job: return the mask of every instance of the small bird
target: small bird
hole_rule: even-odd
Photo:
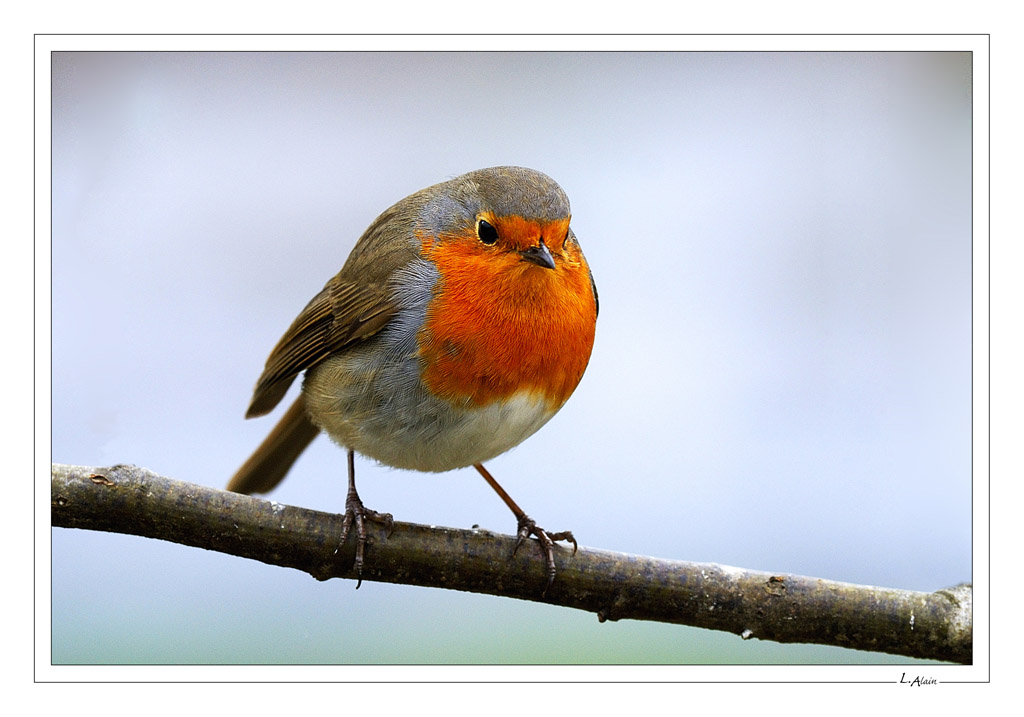
[[[517,445],[543,426],[564,404],[582,379],[593,345],[599,298],[592,274],[570,224],[570,202],[561,188],[545,174],[522,167],[495,167],[470,172],[412,194],[381,213],[358,240],[340,272],[309,302],[269,355],[245,417],[263,416],[278,404],[297,375],[305,371],[302,392],[262,444],[228,483],[228,491],[265,494],[278,484],[307,445],[322,431],[348,451],[348,488],[341,544],[354,524],[357,537],[355,570],[361,582],[366,540],[365,521],[392,526],[392,515],[365,509],[355,487],[355,451],[388,466],[434,473],[473,465],[513,512],[517,521],[517,550],[529,535],[538,538],[546,562],[547,592],[555,577],[554,541],[577,542],[570,531],[548,533],[529,518],[482,465]]]

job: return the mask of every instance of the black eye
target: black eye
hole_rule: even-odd
[[[498,233],[494,226],[485,220],[482,219],[478,220],[477,229],[478,236],[483,243],[490,245],[495,243],[498,238]]]

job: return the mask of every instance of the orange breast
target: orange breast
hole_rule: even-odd
[[[569,222],[553,222],[544,236],[560,238],[551,249],[557,267],[551,270],[526,261],[515,251],[485,246],[473,236],[427,239],[423,243],[424,255],[436,264],[440,277],[417,342],[424,365],[423,379],[431,393],[466,406],[482,406],[524,391],[542,397],[552,410],[560,408],[578,384],[587,365],[595,337],[596,303],[585,258],[575,240],[560,246]],[[510,218],[523,225],[525,220]]]

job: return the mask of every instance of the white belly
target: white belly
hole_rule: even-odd
[[[454,406],[427,393],[420,384],[401,370],[385,376],[379,367],[373,372],[361,371],[352,365],[359,362],[357,356],[347,355],[343,358],[329,360],[308,374],[303,390],[312,421],[341,445],[392,467],[437,472],[455,469],[486,461],[516,446],[543,426],[555,414],[540,397],[524,393],[480,407]]]

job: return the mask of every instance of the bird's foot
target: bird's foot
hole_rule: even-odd
[[[556,573],[556,568],[554,558],[554,549],[556,541],[565,541],[573,543],[573,556],[577,551],[578,547],[577,542],[571,531],[565,531],[554,533],[549,533],[541,527],[536,525],[535,521],[524,514],[518,521],[517,541],[513,553],[513,557],[525,540],[531,535],[537,538],[545,558],[548,579],[541,597],[545,596],[552,584]]]
[[[339,547],[345,544],[350,530],[354,524],[356,531],[356,554],[354,564],[357,580],[356,590],[361,584],[365,549],[367,542],[366,525],[367,521],[378,523],[386,527],[390,536],[393,529],[393,516],[389,513],[380,513],[366,508],[354,490],[350,492],[346,500],[346,509]]]

